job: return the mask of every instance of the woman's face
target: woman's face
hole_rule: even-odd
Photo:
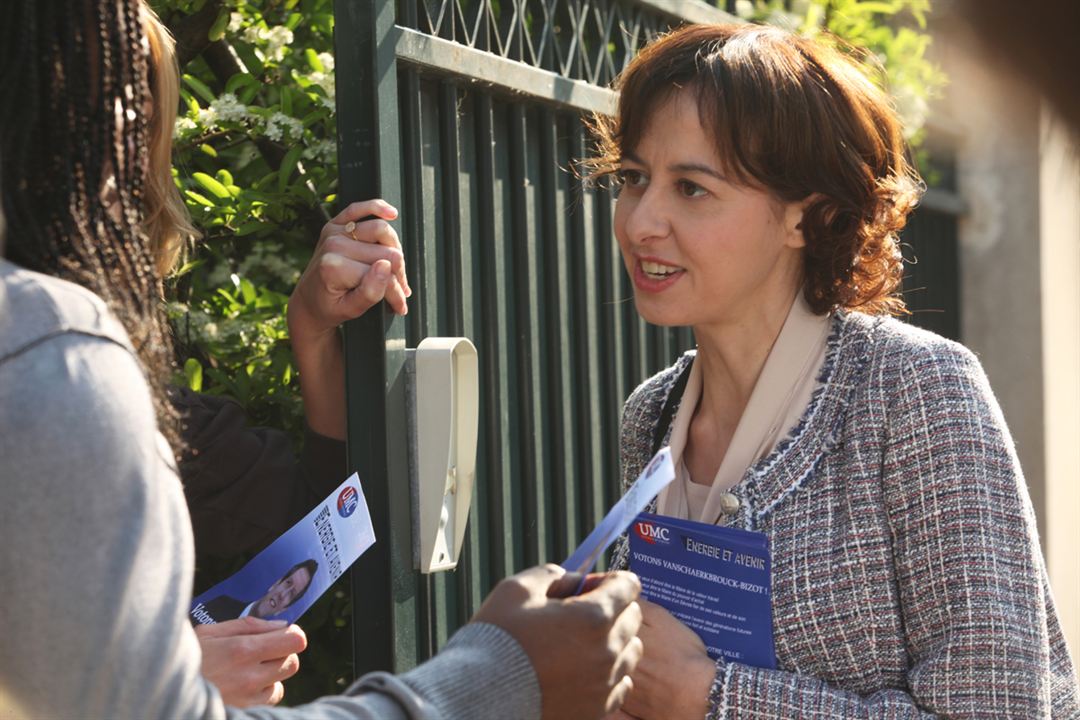
[[[801,281],[803,236],[797,227],[803,214],[801,203],[782,203],[768,193],[725,178],[719,157],[700,123],[694,98],[683,91],[655,110],[637,146],[623,156],[621,165],[622,187],[616,207],[614,229],[628,273],[633,281],[637,311],[648,321],[657,325],[702,327],[747,322],[768,308],[786,309]]]

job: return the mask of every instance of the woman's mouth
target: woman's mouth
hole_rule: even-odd
[[[659,292],[671,286],[686,272],[684,268],[653,260],[639,259],[635,266],[635,270],[633,279],[636,287],[640,290],[647,292]]]

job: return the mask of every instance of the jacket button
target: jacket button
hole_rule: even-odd
[[[731,493],[725,492],[719,497],[721,511],[726,515],[731,515],[738,511],[740,505],[740,501],[738,497]]]

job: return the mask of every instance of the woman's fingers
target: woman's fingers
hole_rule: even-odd
[[[391,263],[385,259],[380,259],[371,264],[356,261],[337,255],[325,255],[320,265],[320,276],[336,306],[333,313],[338,323],[357,317],[385,298],[393,311],[402,315],[407,314],[407,305],[404,292],[393,273]]]
[[[395,220],[398,214],[396,208],[380,198],[351,203],[347,206],[332,219],[331,223],[344,226],[346,223],[359,221],[372,216],[388,220]]]
[[[294,653],[282,658],[265,662],[264,664],[269,666],[271,674],[269,679],[279,683],[295,675],[298,671],[300,667],[300,662],[297,654]]]
[[[404,278],[405,267],[403,254],[398,248],[353,241],[342,235],[334,235],[326,240],[322,249],[323,256],[336,255],[361,263],[372,264],[379,260],[386,260],[391,264],[392,272],[400,279]]]
[[[273,685],[269,686],[261,693],[261,697],[254,698],[248,703],[244,706],[261,705],[259,704],[272,705],[276,705],[280,703],[284,696],[284,688],[282,682],[275,682]]]
[[[411,290],[407,279],[400,241],[394,228],[383,220],[373,219],[337,227],[324,236],[322,252],[334,252],[346,255],[362,261],[369,261],[364,257],[357,256],[367,249],[376,248],[388,250],[390,254],[386,256],[394,263],[394,272],[407,295],[411,295]]]
[[[397,218],[397,209],[380,199],[351,203],[333,219],[325,225],[321,234],[321,240],[324,244],[331,238],[337,236],[357,243],[377,245],[401,251],[402,247],[396,231],[388,222]],[[394,272],[407,297],[412,294],[405,272],[404,264],[395,264]]]

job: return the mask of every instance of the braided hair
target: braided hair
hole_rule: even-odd
[[[160,429],[175,446],[177,439],[175,413],[165,394],[165,384],[173,364],[161,299],[160,281],[149,242],[140,228],[146,191],[148,160],[148,119],[152,105],[148,82],[148,50],[137,0],[14,0],[5,7],[5,21],[0,26],[0,140],[2,208],[8,224],[4,257],[28,269],[72,281],[99,295],[124,325],[138,353],[153,393]]]

